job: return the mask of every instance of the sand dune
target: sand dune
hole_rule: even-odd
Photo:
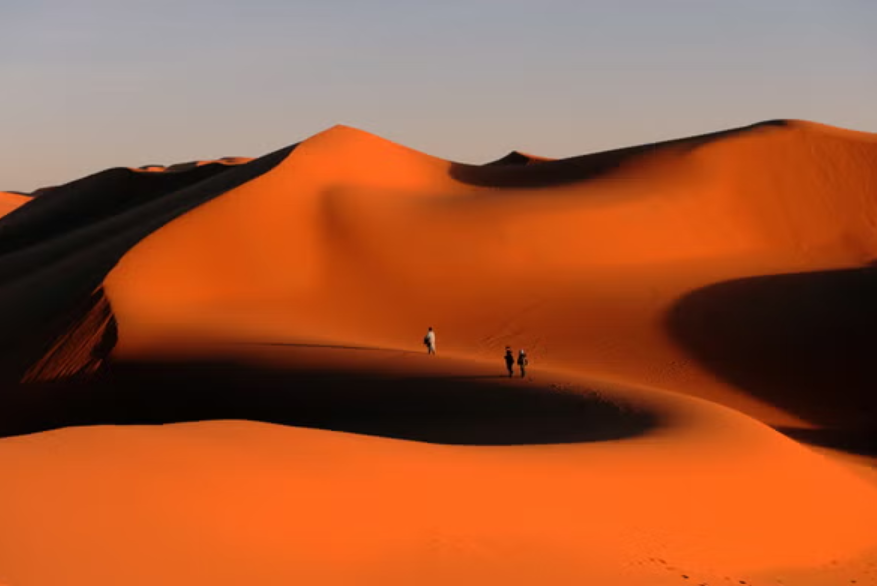
[[[877,179],[877,141],[836,135],[811,124],[792,122],[754,128],[697,141],[679,141],[634,152],[615,153],[611,166],[605,154],[521,167],[463,167],[425,156],[356,130],[338,127],[308,140],[272,172],[192,212],[146,239],[120,262],[104,283],[120,324],[119,352],[137,354],[150,344],[162,349],[170,340],[203,334],[284,341],[325,340],[416,349],[423,324],[432,324],[451,335],[453,351],[481,357],[496,356],[507,343],[532,349],[541,363],[714,398],[775,425],[802,425],[805,419],[792,406],[784,413],[726,380],[689,354],[696,351],[671,339],[663,317],[684,294],[712,284],[743,277],[860,266],[877,254],[877,204],[871,190]],[[844,392],[861,394],[876,380],[858,367],[865,378]],[[542,187],[547,176],[564,178],[564,184]],[[757,323],[748,334],[758,338]],[[863,307],[860,322],[869,323]]]
[[[480,167],[442,160],[342,125],[260,159],[108,171],[54,189],[0,220],[0,295],[6,383],[0,429],[5,436],[76,426],[0,440],[0,464],[15,479],[0,488],[0,514],[8,528],[0,539],[0,579],[14,584],[323,583],[779,584],[877,584],[877,482],[864,470],[795,442],[793,437],[866,454],[877,411],[871,362],[877,287],[877,136],[800,121],[774,121],[708,135],[559,160],[514,153]],[[500,358],[505,345],[529,349],[534,371],[525,380],[503,378]],[[419,342],[428,324],[439,333],[439,356],[425,357]]]
[[[4,216],[16,209],[30,200],[30,197],[22,194],[5,192],[0,192],[0,217]]]

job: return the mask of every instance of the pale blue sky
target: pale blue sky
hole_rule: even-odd
[[[342,122],[438,156],[464,162],[485,162],[515,148],[555,158],[721,129],[773,118],[802,118],[877,133],[877,1],[871,0],[457,0],[246,0],[0,0],[0,70],[3,95],[0,110],[0,189],[28,190],[69,180],[110,166],[176,162],[232,155],[259,156]]]

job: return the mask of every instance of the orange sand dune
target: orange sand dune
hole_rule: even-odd
[[[28,202],[31,198],[26,195],[16,193],[4,192],[0,192],[0,218]]]
[[[877,584],[877,480],[859,468],[791,440],[792,436],[865,453],[874,429],[873,331],[877,325],[877,136],[800,121],[774,121],[714,134],[560,160],[513,156],[482,166],[449,163],[349,127],[335,127],[282,151],[207,174],[130,172],[59,188],[0,221],[0,305],[26,313],[6,329],[21,339],[3,369],[29,381],[5,391],[0,430],[7,435],[78,426],[0,440],[0,466],[11,478],[0,485],[0,580],[16,584],[368,583],[381,584]],[[529,378],[505,378],[500,358],[506,345],[528,349],[533,363]],[[427,325],[438,332],[438,357],[425,357],[420,341]],[[58,297],[25,297],[39,283]],[[118,201],[122,180],[141,191]],[[37,315],[48,325],[31,334]]]
[[[716,375],[679,342],[691,328],[682,314],[679,337],[665,324],[669,310],[685,295],[705,286],[742,277],[858,267],[877,256],[877,198],[877,141],[869,135],[838,135],[805,122],[762,125],[706,139],[523,166],[475,167],[449,164],[353,129],[338,127],[305,141],[275,170],[188,214],[146,239],[126,256],[106,280],[106,289],[120,325],[119,355],[135,355],[174,339],[217,335],[279,341],[324,340],[415,349],[424,323],[450,335],[448,350],[478,357],[496,356],[507,343],[532,349],[538,362],[634,383],[650,384],[715,399],[776,425],[803,425],[817,409],[791,407],[783,412]],[[863,416],[862,405],[852,400],[824,423],[836,424]],[[874,377],[834,396],[864,392]],[[801,397],[798,403],[827,400],[823,397]],[[842,297],[844,290],[823,293]]]

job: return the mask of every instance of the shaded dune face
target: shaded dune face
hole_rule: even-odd
[[[120,168],[107,170],[54,188],[35,198],[30,206],[20,213],[8,216],[4,221],[0,233],[0,253],[7,254],[88,228],[92,228],[103,221],[161,197],[170,192],[204,180],[222,170],[218,168],[206,168],[186,176],[139,176],[129,170]]]
[[[0,487],[0,582],[44,584],[162,583],[599,584],[862,584],[873,577],[877,500],[871,479],[846,463],[814,453],[764,423],[809,441],[867,453],[861,391],[873,382],[865,362],[872,348],[877,168],[877,138],[790,120],[620,152],[527,164],[468,166],[437,159],[353,129],[336,127],[277,153],[194,180],[203,167],[175,172],[129,172],[156,181],[191,181],[172,190],[157,189],[112,208],[113,189],[72,191],[84,206],[62,207],[53,189],[33,215],[30,202],[13,213],[6,242],[0,220],[0,307],[6,373],[21,383],[0,385],[0,436],[0,469],[10,472]],[[529,376],[508,377],[501,359],[506,345],[530,351]],[[427,356],[421,343],[427,325],[436,330],[438,356]],[[849,429],[862,440],[851,447]]]
[[[874,358],[877,347],[877,267],[753,277],[713,284],[690,293],[679,299],[667,316],[668,328],[675,338],[701,362],[734,384],[810,421],[832,428],[852,427],[871,430],[877,447],[877,376]]]
[[[92,309],[91,297],[109,271],[127,251],[143,238],[174,218],[215,197],[248,181],[276,165],[290,152],[290,147],[240,166],[210,165],[175,174],[143,174],[124,169],[112,169],[47,191],[0,219],[0,331],[4,332],[0,345],[3,357],[0,366],[0,377],[7,382],[16,380]]]

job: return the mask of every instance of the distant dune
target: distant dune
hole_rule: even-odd
[[[777,120],[700,136],[557,160],[514,152],[481,166],[439,159],[356,129],[339,125],[266,156],[108,170],[53,188],[34,198],[1,194],[0,245],[0,338],[2,362],[0,465],[12,479],[0,486],[0,579],[15,584],[213,583],[546,584],[877,584],[877,477],[872,466],[877,444],[877,342],[877,136],[799,120]],[[529,376],[507,378],[501,359],[505,346],[529,351]],[[438,356],[426,356],[421,341],[428,325],[438,333]]]
[[[517,151],[513,151],[501,158],[486,164],[485,166],[516,165],[529,165],[550,160],[552,159],[537,156]]]
[[[30,200],[30,197],[22,194],[5,192],[0,192],[0,216],[1,218]]]

